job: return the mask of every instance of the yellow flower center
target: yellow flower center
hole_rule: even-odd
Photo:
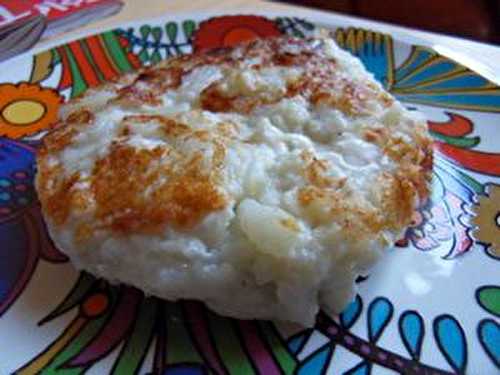
[[[23,126],[31,124],[39,120],[43,117],[46,112],[45,106],[39,102],[32,100],[18,100],[13,102],[12,102],[5,106],[1,113],[2,117],[9,123],[13,125]]]

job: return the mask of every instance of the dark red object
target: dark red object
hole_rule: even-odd
[[[375,1],[371,0],[314,0],[310,1],[300,0],[288,0],[289,3],[346,13],[357,16],[426,30],[455,35],[492,43],[500,43],[500,0],[479,0],[475,1],[465,0],[441,0],[437,1],[419,0],[410,0],[406,1],[394,0]]]

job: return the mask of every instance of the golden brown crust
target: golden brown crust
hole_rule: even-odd
[[[380,196],[379,204],[374,206],[369,202],[358,197],[354,199],[349,198],[350,193],[342,190],[346,179],[334,179],[323,176],[328,170],[327,161],[315,159],[310,153],[302,153],[301,157],[305,163],[304,173],[310,184],[300,189],[298,195],[298,201],[304,208],[318,202],[326,207],[329,214],[334,217],[339,225],[353,235],[363,236],[376,234],[383,230],[399,230],[410,224],[418,200],[422,201],[428,196],[432,170],[432,142],[424,127],[415,127],[413,136],[416,145],[403,140],[402,136],[395,136],[388,128],[375,126],[364,130],[364,140],[378,145],[386,155],[396,162],[397,166],[393,172],[383,172],[373,184]]]
[[[226,94],[222,88],[224,82],[222,80],[215,82],[203,91],[201,95],[201,104],[204,109],[216,112],[230,112],[249,113],[256,107],[275,103],[283,99],[301,95],[316,106],[327,106],[335,108],[349,115],[364,115],[367,100],[377,98],[387,107],[393,103],[392,98],[375,85],[360,84],[354,80],[339,73],[335,60],[320,53],[305,41],[293,41],[301,49],[300,53],[294,54],[284,51],[281,45],[266,41],[257,41],[250,45],[244,53],[243,58],[250,56],[259,56],[263,61],[252,69],[261,69],[269,67],[296,67],[304,70],[300,77],[289,82],[285,91],[281,92],[271,92],[236,93]],[[230,66],[235,65],[237,61],[231,61]]]
[[[402,176],[410,181],[418,196],[422,201],[426,198],[429,192],[429,184],[431,176],[433,160],[432,141],[427,132],[426,128],[417,126],[415,127],[412,141],[415,143],[410,143],[399,136],[395,135],[387,128],[379,126],[366,129],[364,133],[364,139],[381,147],[384,153],[390,158],[398,164],[398,169],[394,175],[403,178]]]
[[[329,171],[329,161],[316,158],[311,152],[303,151],[300,156],[304,163],[303,174],[309,183],[313,186],[317,188],[322,189],[332,188],[337,189],[342,188],[346,181],[346,178],[333,178],[325,174]]]
[[[213,177],[202,172],[200,165],[200,157],[194,157],[181,169],[169,164],[163,165],[158,165],[157,161],[170,152],[164,148],[146,149],[139,150],[123,144],[116,144],[111,147],[111,153],[96,163],[91,180],[91,189],[97,206],[96,217],[103,222],[112,230],[119,233],[142,232],[152,233],[162,229],[166,224],[170,224],[177,228],[185,228],[192,225],[208,213],[223,208],[226,204],[226,200],[213,181]],[[148,194],[144,194],[144,189],[154,187]]]
[[[71,146],[76,135],[87,127],[92,127],[95,119],[91,109],[79,108],[70,113],[58,127],[44,138],[38,157],[37,186],[45,212],[59,227],[65,223],[72,212],[86,212],[91,209],[97,224],[82,223],[76,230],[76,239],[83,242],[95,229],[104,228],[119,233],[154,233],[169,225],[180,230],[194,226],[209,213],[225,208],[231,199],[219,187],[220,172],[227,154],[226,144],[239,138],[239,125],[223,120],[210,131],[193,129],[183,123],[161,115],[141,114],[128,115],[120,120],[121,131],[106,155],[97,160],[89,177],[76,173],[66,176],[61,165],[50,163],[50,157]],[[212,83],[201,92],[198,105],[212,112],[231,112],[247,114],[258,107],[300,95],[313,106],[332,107],[352,117],[368,115],[367,101],[376,101],[387,109],[395,100],[374,83],[352,79],[339,71],[338,62],[320,52],[314,42],[285,38],[254,41],[238,48],[241,53],[235,54],[233,49],[220,49],[201,54],[177,57],[121,78],[101,89],[114,93],[109,103],[138,108],[146,104],[153,107],[162,105],[161,95],[180,86],[184,76],[197,67],[205,65],[219,65],[228,70],[237,69],[244,60],[253,57],[260,57],[260,63],[251,69],[258,70],[270,67],[293,67],[302,72],[288,81],[284,90],[224,91],[223,79]],[[397,230],[409,224],[417,197],[423,199],[427,196],[432,164],[432,144],[425,127],[416,126],[408,140],[381,125],[370,125],[360,134],[363,139],[378,146],[396,165],[395,171],[382,173],[374,184],[379,201],[375,203],[360,199],[345,188],[347,178],[333,178],[328,173],[332,166],[327,162],[305,151],[301,156],[304,163],[301,172],[305,185],[298,188],[297,201],[306,210],[319,202],[332,220],[351,233],[361,236],[373,236],[386,229]],[[167,140],[194,140],[205,144],[212,150],[210,160],[201,154],[185,155],[166,145],[150,149],[137,149],[127,144],[137,128],[154,122]],[[298,53],[288,53],[282,45],[298,47]],[[295,228],[292,222],[283,222],[290,229]],[[85,103],[86,96],[75,101]]]
[[[58,165],[50,167],[44,159],[39,157],[38,166],[39,171],[37,176],[38,188],[38,195],[45,212],[53,220],[56,225],[61,225],[65,223],[72,209],[73,203],[72,201],[74,193],[73,188],[78,181],[80,176],[76,173],[67,178],[64,177],[62,168]]]
[[[46,214],[59,226],[66,222],[71,212],[85,212],[92,204],[95,209],[94,215],[100,225],[84,223],[78,226],[75,237],[77,241],[83,241],[90,236],[95,229],[109,229],[118,233],[144,232],[149,233],[156,232],[169,225],[181,230],[193,226],[208,213],[222,209],[227,205],[227,199],[217,186],[219,175],[218,169],[222,164],[226,154],[225,140],[235,136],[236,125],[229,123],[218,123],[214,134],[201,130],[194,131],[184,124],[160,115],[133,115],[122,118],[123,130],[119,141],[114,141],[107,155],[97,161],[91,175],[82,179],[78,172],[66,178],[61,164],[50,165],[49,161],[50,155],[59,152],[70,145],[80,123],[89,123],[90,118],[85,111],[79,111],[70,115],[66,123],[44,137],[42,146],[38,155],[38,166],[37,185],[41,202]],[[167,137],[181,139],[197,139],[213,147],[212,168],[207,170],[202,165],[204,156],[199,154],[189,157],[165,146],[149,149],[137,149],[126,144],[136,127],[151,122],[161,125],[161,130]],[[74,189],[78,182],[87,182],[90,188]],[[159,163],[162,158],[170,160]],[[143,193],[149,188],[149,194]]]

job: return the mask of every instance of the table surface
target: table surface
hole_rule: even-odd
[[[128,21],[151,18],[167,14],[200,12],[219,13],[243,13],[264,14],[272,12],[284,15],[292,15],[308,19],[325,26],[332,25],[356,25],[357,27],[368,28],[388,33],[397,38],[415,44],[422,44],[432,47],[440,53],[460,62],[500,85],[500,47],[444,35],[405,28],[384,23],[361,19],[332,12],[324,12],[275,2],[255,0],[179,0],[149,0],[145,1],[135,0],[123,0],[124,6],[120,12],[113,16],[90,24],[86,26],[39,42],[35,47],[38,50],[84,34],[89,34],[98,29],[110,29],[118,26]]]

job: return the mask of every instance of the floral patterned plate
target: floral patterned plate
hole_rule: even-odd
[[[167,18],[149,22],[134,23],[31,55],[21,56],[0,65],[0,373],[123,374],[254,374],[325,374],[445,373],[500,374],[500,89],[473,71],[426,48],[399,42],[388,35],[355,28],[332,28],[332,34],[341,46],[359,57],[388,90],[412,109],[419,109],[428,115],[430,130],[435,139],[435,162],[432,195],[414,215],[414,222],[377,271],[366,280],[359,280],[359,295],[339,317],[320,314],[314,330],[260,321],[241,321],[219,317],[195,302],[172,303],[154,298],[146,298],[137,290],[128,286],[113,287],[85,273],[79,274],[52,244],[46,233],[33,187],[34,155],[41,136],[52,126],[61,103],[113,77],[170,56],[210,47],[230,45],[247,38],[287,33],[303,38],[315,30],[312,20],[244,15],[215,17]]]

